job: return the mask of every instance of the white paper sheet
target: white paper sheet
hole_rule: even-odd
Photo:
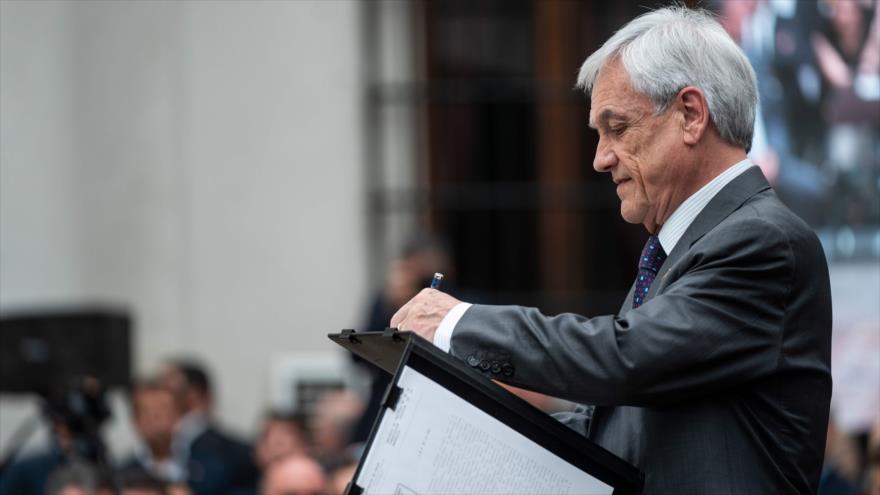
[[[356,483],[369,495],[468,494],[521,494],[538,495],[611,494],[613,489],[548,451],[523,435],[411,368],[405,367],[398,381],[402,391],[395,410],[386,410],[372,445]]]

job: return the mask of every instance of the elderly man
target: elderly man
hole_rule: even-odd
[[[172,450],[172,441],[181,413],[173,392],[157,383],[150,381],[141,381],[134,385],[131,396],[132,411],[135,428],[143,444],[143,448],[136,453],[134,458],[128,463],[129,467],[139,466],[152,475],[165,481],[184,482],[185,466],[180,465],[179,459],[175,459]]]
[[[577,83],[591,95],[590,124],[600,135],[593,168],[611,174],[621,201],[621,215],[627,222],[643,224],[651,234],[640,259],[637,279],[618,315],[587,317],[571,314],[545,316],[532,307],[469,305],[438,291],[426,288],[393,316],[391,326],[415,332],[490,376],[514,385],[589,404],[560,419],[645,472],[645,493],[815,493],[820,473],[830,401],[830,293],[826,260],[814,232],[780,202],[762,175],[745,157],[751,143],[757,97],[755,75],[742,52],[712,17],[704,12],[675,7],[646,13],[622,28],[582,65]]]
[[[212,384],[208,371],[197,361],[186,359],[173,359],[165,362],[159,374],[159,382],[174,394],[183,414],[176,428],[174,438],[174,450],[185,470],[187,483],[196,495],[211,495],[237,489],[248,489],[256,483],[259,474],[252,457],[251,447],[218,427],[212,416],[214,400]]]

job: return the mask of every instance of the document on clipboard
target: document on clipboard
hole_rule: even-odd
[[[459,495],[463,493],[479,495],[509,494],[634,495],[640,492],[643,477],[635,467],[568,428],[415,334],[388,328],[383,332],[357,332],[349,330],[327,335],[330,339],[393,376],[356,471],[346,490],[346,495]]]
[[[386,409],[356,482],[367,493],[411,495],[444,493],[505,494],[519,493],[557,495],[572,494],[612,494],[613,488],[567,462],[410,367],[404,367],[397,383],[400,393],[395,409]]]

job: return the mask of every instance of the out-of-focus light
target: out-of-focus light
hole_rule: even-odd
[[[795,0],[771,0],[770,5],[773,10],[778,16],[786,18],[790,18],[794,17],[797,5]]]

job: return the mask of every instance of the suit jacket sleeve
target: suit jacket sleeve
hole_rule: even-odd
[[[570,313],[547,317],[532,307],[475,305],[466,312],[453,333],[451,352],[472,365],[485,360],[507,364],[512,373],[492,375],[497,365],[484,372],[511,384],[579,402],[606,405],[660,405],[723,387],[731,387],[774,372],[780,360],[787,296],[792,287],[794,258],[789,240],[781,229],[757,216],[715,228],[692,246],[668,273],[660,292],[638,308],[617,316],[586,317]]]

